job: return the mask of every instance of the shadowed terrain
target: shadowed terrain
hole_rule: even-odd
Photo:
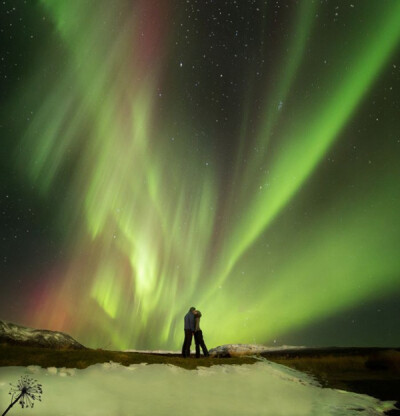
[[[374,348],[329,348],[313,349],[306,349],[287,351],[273,351],[261,354],[264,358],[293,368],[312,375],[325,387],[345,390],[368,395],[384,400],[395,400],[400,408],[400,349]],[[394,410],[387,413],[391,415],[400,415],[400,411]]]
[[[172,364],[190,370],[200,366],[209,367],[213,365],[227,364],[236,365],[254,363],[261,359],[266,359],[312,375],[325,387],[346,390],[369,395],[382,400],[394,400],[400,403],[400,349],[374,348],[327,348],[271,351],[263,353],[259,356],[215,357],[202,358],[197,359],[193,356],[186,360],[177,354],[163,354],[134,352],[112,351],[97,349],[65,350],[1,344],[0,349],[0,366],[21,366],[38,365],[42,367],[66,367],[83,369],[94,364],[112,361],[126,365],[142,363],[155,364]],[[387,413],[391,415],[400,415],[400,411],[395,410]]]

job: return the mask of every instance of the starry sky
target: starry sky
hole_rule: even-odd
[[[400,346],[400,182],[400,2],[396,0],[347,1],[243,0],[64,0],[10,1],[0,1],[0,219],[0,319],[34,327],[65,331],[90,348],[179,348],[182,342],[183,316],[192,305],[201,310],[204,337],[209,347],[229,343],[263,343],[267,345],[348,346]]]

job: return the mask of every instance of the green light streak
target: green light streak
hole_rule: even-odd
[[[316,9],[316,3],[310,2],[302,2],[295,23],[295,27],[290,37],[291,41],[286,49],[287,54],[279,66],[280,75],[276,75],[278,81],[275,87],[272,91],[266,90],[265,95],[269,104],[265,112],[264,119],[260,128],[261,134],[257,134],[256,141],[252,147],[258,149],[256,153],[252,155],[251,162],[247,166],[246,170],[242,171],[239,168],[240,164],[240,160],[246,157],[245,148],[246,140],[250,134],[248,130],[248,126],[250,113],[250,104],[253,98],[254,91],[251,85],[249,93],[246,99],[245,112],[242,124],[236,166],[234,182],[240,181],[239,176],[242,182],[250,182],[259,169],[265,164],[265,159],[272,131],[281,116],[281,112],[279,108],[280,102],[285,102],[295,78],[303,58],[304,51],[311,33],[312,25]],[[249,198],[246,192],[248,188],[238,190],[242,193],[240,198]],[[265,36],[265,27],[262,34]],[[236,189],[233,195],[236,195]]]
[[[171,128],[157,118],[157,88],[165,63],[158,56],[172,41],[169,36],[160,37],[158,49],[147,57],[140,46],[142,16],[139,8],[152,7],[144,1],[131,10],[122,0],[111,11],[106,2],[40,2],[54,21],[56,34],[66,51],[66,64],[56,85],[52,86],[21,141],[22,153],[17,159],[23,170],[45,195],[49,195],[73,155],[77,155],[70,181],[72,198],[62,212],[75,214],[73,226],[76,244],[72,257],[85,259],[71,263],[59,285],[36,316],[47,320],[60,299],[70,299],[76,321],[69,322],[82,342],[95,346],[106,338],[117,348],[175,348],[180,344],[182,316],[193,303],[205,312],[204,325],[208,343],[268,341],[281,334],[353,306],[377,293],[385,293],[398,284],[397,272],[400,268],[395,251],[399,227],[388,227],[384,221],[396,222],[398,203],[391,204],[393,192],[386,176],[382,179],[382,187],[365,198],[355,195],[350,210],[339,197],[337,213],[319,217],[311,230],[302,230],[308,239],[290,236],[292,252],[275,252],[268,258],[264,239],[277,243],[281,237],[269,227],[283,215],[289,216],[293,229],[301,228],[285,209],[305,185],[359,106],[398,44],[400,37],[400,3],[384,7],[384,12],[370,18],[375,28],[368,39],[355,38],[346,55],[349,69],[333,74],[320,86],[322,91],[333,91],[327,99],[315,92],[309,105],[304,107],[302,102],[278,113],[277,102],[291,97],[292,89],[306,60],[305,52],[314,22],[315,6],[309,2],[301,3],[287,58],[276,87],[266,93],[264,118],[253,142],[260,152],[248,153],[251,94],[247,96],[231,190],[219,189],[215,163],[206,166],[183,142],[170,144]],[[378,220],[370,223],[375,211],[364,208],[380,200]],[[279,127],[278,146],[270,146],[272,129]],[[232,201],[223,213],[220,209],[224,194]],[[189,138],[194,133],[189,129],[178,133]],[[241,169],[243,156],[248,159],[246,170]],[[387,244],[379,240],[384,230]],[[267,315],[267,323],[259,319]]]
[[[301,226],[296,235],[290,237],[294,240],[278,245],[280,236],[275,234],[270,236],[271,245],[277,244],[277,248],[266,261],[265,247],[255,246],[248,255],[241,260],[231,277],[229,282],[206,303],[204,308],[212,316],[220,314],[221,310],[240,311],[240,313],[228,313],[218,334],[221,343],[229,342],[234,330],[238,333],[237,342],[261,342],[265,339],[275,339],[289,330],[299,328],[340,311],[348,309],[368,299],[381,296],[399,285],[398,271],[400,267],[400,260],[396,254],[398,247],[398,229],[392,225],[397,223],[397,211],[400,207],[398,200],[399,190],[392,186],[391,175],[380,178],[375,191],[367,195],[345,195],[335,206],[314,222],[312,229]],[[258,283],[249,287],[245,276],[239,270],[250,270],[254,280]],[[264,263],[264,267],[256,270],[251,265],[255,263],[259,264]],[[281,250],[288,254],[283,255]]]
[[[400,14],[400,4],[396,4],[398,8],[387,10],[376,26],[381,28],[365,45],[363,49],[352,54],[353,68],[342,80],[336,80],[339,84],[332,98],[321,109],[319,113],[313,113],[306,121],[297,121],[286,134],[287,142],[282,150],[276,155],[267,175],[259,181],[263,188],[257,192],[243,215],[244,219],[236,226],[234,235],[228,244],[228,254],[224,258],[226,262],[220,275],[220,282],[225,279],[240,257],[268,226],[300,188],[313,171],[347,122],[368,90],[372,83],[398,43],[400,35],[400,28],[398,21]]]

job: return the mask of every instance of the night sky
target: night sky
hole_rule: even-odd
[[[211,0],[6,0],[0,2],[0,219],[0,319],[30,326],[67,332],[88,347],[178,349],[182,342],[183,316],[192,305],[203,311],[202,327],[208,347],[229,343],[262,343],[267,345],[348,346],[400,346],[400,0],[311,1]]]

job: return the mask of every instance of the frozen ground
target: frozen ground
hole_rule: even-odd
[[[24,367],[0,367],[0,412],[4,411],[9,403],[9,382],[16,384],[21,375],[30,374],[43,385],[42,402],[36,402],[34,409],[22,409],[16,405],[10,410],[9,415],[76,416],[94,415],[98,416],[181,415],[234,415],[247,416],[252,415],[291,416],[302,415],[306,416],[381,415],[383,411],[392,408],[392,402],[381,402],[369,396],[330,389],[323,389],[309,376],[283,366],[266,361],[262,361],[253,365],[223,365],[189,371],[178,367],[163,364],[157,365],[148,365],[142,364],[125,367],[115,363],[96,364],[83,370],[50,368],[44,369],[36,366]]]
[[[279,346],[266,346],[258,344],[226,344],[221,346],[216,347],[209,350],[210,353],[218,355],[224,352],[237,353],[236,355],[253,354],[259,354],[265,352],[273,351],[292,350],[304,349],[308,347],[300,346],[289,346],[285,345]],[[127,352],[151,353],[155,354],[180,354],[182,351],[160,350],[143,350],[130,349],[124,351]],[[194,349],[192,352],[194,355]]]

